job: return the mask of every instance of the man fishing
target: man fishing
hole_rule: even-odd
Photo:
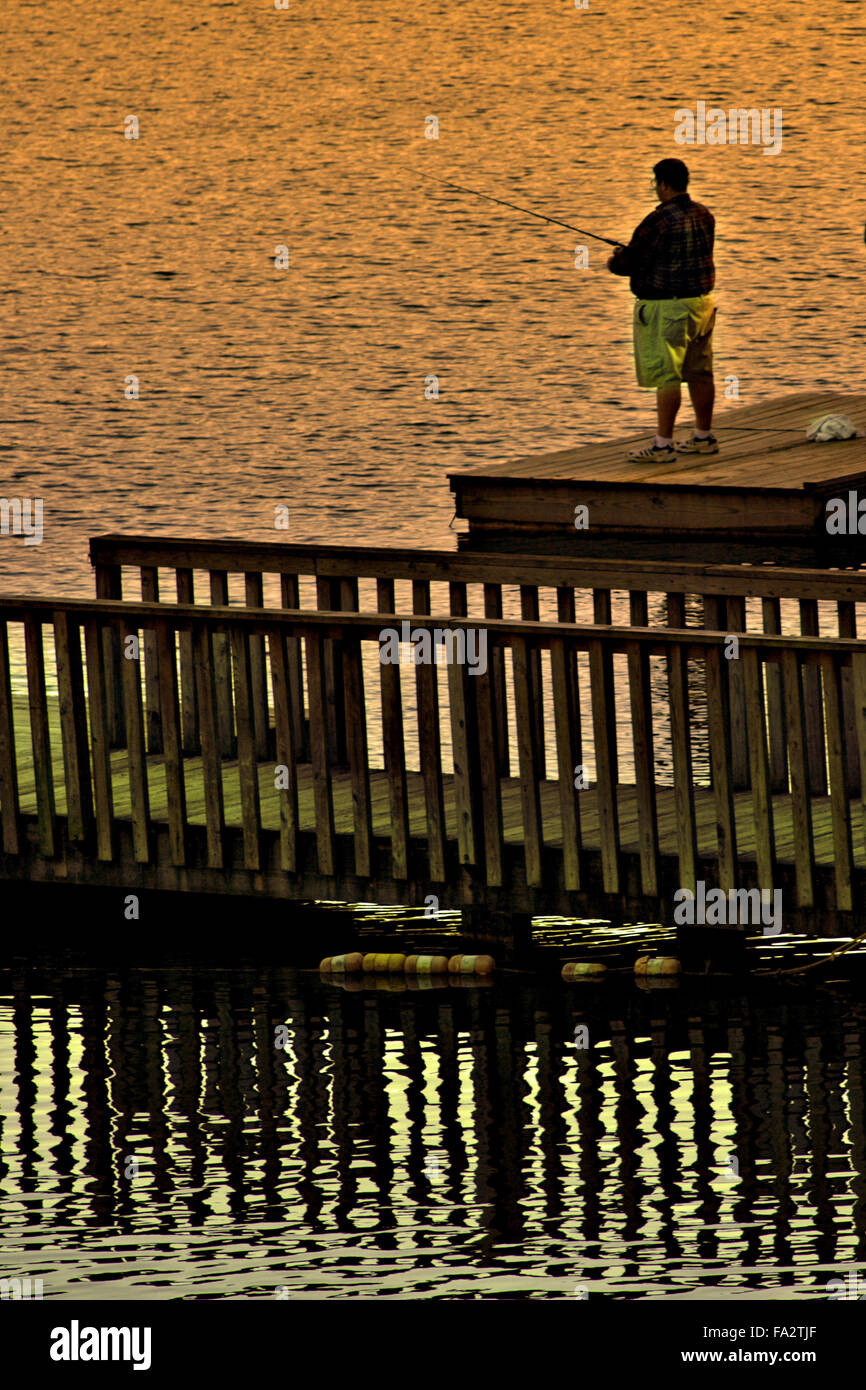
[[[712,357],[712,333],[717,310],[710,295],[716,281],[713,259],[714,217],[707,208],[691,199],[687,191],[689,172],[682,160],[667,157],[654,165],[655,189],[660,204],[638,225],[628,246],[618,246],[606,264],[612,273],[630,277],[630,288],[637,298],[634,310],[634,351],[638,386],[657,389],[658,432],[651,444],[629,451],[629,461],[668,463],[682,454],[717,454],[719,445],[711,430],[715,392]],[[687,382],[697,422],[691,438],[674,444],[673,431],[680,404],[682,380]]]

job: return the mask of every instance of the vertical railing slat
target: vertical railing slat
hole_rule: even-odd
[[[157,647],[155,633],[150,627],[144,630],[145,717],[146,744],[149,754],[161,753],[163,749]],[[158,566],[141,566],[141,597],[144,602],[159,603]]]
[[[608,694],[608,665],[609,655],[602,640],[596,638],[590,642],[590,670],[592,717],[597,779],[597,806],[600,840],[603,885],[605,893],[620,893],[620,845],[616,779],[616,749],[611,740],[611,725],[615,718],[615,710],[611,710]]]
[[[209,868],[222,869],[224,865],[224,847],[225,820],[221,757],[221,744],[218,680],[225,677],[225,667],[218,670],[214,645],[217,635],[223,638],[222,656],[226,655],[225,634],[212,633],[207,624],[203,622],[196,625],[193,632],[193,642],[201,749],[208,863]]]
[[[491,677],[496,757],[500,777],[509,777],[510,759],[505,648],[497,645],[491,649],[489,654]],[[502,619],[503,613],[502,584],[485,583],[483,589],[485,618]]]
[[[127,764],[133,836],[133,846],[136,862],[147,863],[150,859],[150,803],[144,734],[140,657],[125,654],[132,651],[134,638],[140,654],[141,648],[138,630],[128,630],[125,624],[118,629],[121,651],[121,684],[123,697],[127,744]]]
[[[616,703],[614,677],[613,654],[604,646],[602,652],[604,695],[605,703],[608,713],[608,727],[607,742],[610,750],[612,779],[615,787],[619,780],[618,755],[616,721]],[[611,590],[604,588],[594,588],[592,592],[593,612],[593,623],[602,626],[611,626],[612,620]]]
[[[270,726],[265,656],[265,640],[263,634],[251,633],[249,637],[249,652],[254,749],[257,761],[262,762],[267,760],[269,753],[269,732]],[[263,575],[261,571],[251,571],[244,574],[245,592],[245,606],[249,609],[264,608],[263,585]]]
[[[182,746],[185,753],[196,756],[200,751],[192,642],[192,633],[180,632],[178,636],[180,663],[180,695],[182,719]],[[176,570],[176,585],[178,604],[194,605],[194,576],[192,568],[182,567]]]
[[[679,865],[679,888],[696,893],[697,867],[696,823],[688,699],[687,650],[681,643],[669,642],[667,654],[668,684],[671,716],[671,738],[673,757],[674,791],[677,849]]]
[[[235,757],[236,753],[232,683],[232,662],[229,636],[225,633],[214,631],[212,635],[213,671],[214,692],[216,701],[218,746],[221,756],[228,759]],[[210,582],[211,604],[216,607],[229,607],[228,576],[226,570],[211,570],[209,576]]]
[[[566,647],[567,681],[569,693],[569,718],[573,733],[573,749],[576,766],[582,765],[583,755],[583,740],[582,736],[578,649],[570,645]],[[557,619],[559,623],[575,624],[576,618],[575,589],[569,585],[557,586]]]
[[[336,676],[338,662],[333,639],[328,638],[324,640],[323,655],[324,666],[323,671],[324,686],[327,692],[328,703],[325,713],[327,721],[327,746],[329,759],[334,766],[343,766],[346,761],[344,738],[345,718],[342,701],[342,686]],[[316,581],[317,608],[321,611],[340,611],[340,586],[338,580],[327,576],[317,576]]]
[[[729,694],[729,663],[720,646],[706,649],[705,662],[710,761],[715,811],[719,887],[726,893],[737,887],[738,879],[736,815],[734,802]]]
[[[490,887],[501,887],[503,883],[504,841],[501,798],[500,765],[496,743],[496,698],[490,657],[492,653],[488,646],[487,668],[472,677],[477,724],[478,767],[480,776],[481,822],[483,835],[486,884]]]
[[[538,775],[543,780],[546,776],[546,758],[542,676],[542,655],[540,649],[533,647],[529,652],[529,666],[528,671],[531,715],[534,727],[534,741]],[[521,617],[523,621],[538,622],[540,618],[539,593],[537,585],[520,585]]]
[[[88,618],[85,622],[85,649],[87,669],[90,738],[90,748],[93,771],[94,810],[96,825],[97,859],[108,863],[114,859],[114,815],[110,741],[107,715],[103,656],[104,646],[102,625],[98,619]]]
[[[848,665],[840,668],[843,724],[845,737],[846,763],[846,778],[849,795],[854,798],[860,798],[860,771],[854,711],[853,680],[852,666]],[[844,639],[857,639],[856,603],[840,601],[837,606],[838,616],[838,636]]]
[[[165,621],[157,623],[155,629],[164,755],[163,759],[166,787],[170,855],[172,864],[181,868],[186,862],[186,801],[176,659],[175,632],[174,626]],[[189,638],[189,646],[194,663],[195,650],[191,634],[180,634]]]
[[[730,714],[733,787],[734,793],[749,789],[749,758],[748,737],[742,665],[738,661],[732,660],[729,667],[728,700]],[[727,634],[742,634],[746,629],[745,599],[740,597],[728,597],[725,604],[725,620]]]
[[[347,637],[343,645],[342,659],[347,753],[351,777],[354,837],[355,873],[360,876],[371,875],[373,842],[371,793],[370,788],[366,706],[363,673],[362,645],[360,640]]]
[[[758,883],[761,889],[773,890],[775,877],[775,842],[773,804],[771,793],[766,733],[764,684],[762,678],[762,662],[757,650],[752,646],[742,648],[741,654],[750,762],[750,772]]]
[[[536,887],[542,884],[542,861],[543,831],[539,784],[541,774],[538,750],[538,728],[533,709],[533,654],[524,638],[515,637],[512,641],[512,658],[517,726],[517,736],[526,879],[527,886]]]
[[[286,768],[285,777],[281,776],[279,792],[281,864],[284,871],[295,874],[298,870],[298,848],[299,816],[297,770],[298,760],[292,706],[292,696],[288,674],[287,641],[280,629],[273,629],[267,635],[274,703],[275,733],[275,756],[277,769]]]
[[[860,836],[857,847],[859,857],[866,857],[866,652],[855,652],[852,657],[851,667],[852,671],[852,697],[853,717],[859,762],[859,789]]]
[[[114,748],[124,747],[125,733],[123,721],[123,700],[121,686],[121,658],[118,632],[113,624],[106,624],[102,632],[103,648],[104,682],[110,746]],[[122,596],[122,567],[118,564],[100,564],[95,565],[96,596],[100,600],[120,600]]]
[[[824,708],[834,853],[834,872],[836,895],[836,910],[851,911],[853,907],[853,888],[854,870],[852,848],[851,825],[840,672],[840,657],[831,652],[822,654],[820,661],[823,676]]]
[[[768,662],[764,669],[767,717],[767,735],[769,747],[769,764],[770,786],[773,793],[785,793],[788,788],[788,774],[785,731],[786,727],[782,670],[780,663]],[[779,599],[771,597],[762,599],[763,632],[770,634],[781,634],[781,608]]]
[[[815,903],[816,866],[804,707],[802,691],[801,659],[794,650],[783,650],[781,663],[787,722],[787,758],[790,775],[797,907],[810,909]]]
[[[442,883],[446,878],[446,823],[442,774],[440,714],[437,667],[434,660],[431,664],[419,664],[416,668],[416,694],[418,717],[419,758],[424,781],[426,812],[429,875],[433,882]],[[415,581],[413,585],[413,611],[419,615],[430,615],[430,586],[428,581]]]
[[[656,896],[660,880],[660,874],[651,695],[649,664],[649,657],[639,642],[628,643],[627,656],[637,801],[638,836],[641,870],[642,892],[649,896]]]
[[[46,857],[52,858],[56,851],[56,816],[53,771],[51,759],[50,733],[44,663],[42,620],[27,614],[24,621],[31,736],[39,829],[40,852]]]
[[[7,621],[3,618],[0,622],[0,822],[2,826],[2,841],[3,853],[17,856],[20,852],[20,810],[14,720],[14,711]]]
[[[328,694],[325,677],[326,665],[325,642],[319,630],[312,630],[306,635],[306,663],[308,679],[310,722],[310,737],[317,847],[317,864],[319,875],[330,877],[336,872],[334,817],[331,778],[332,762],[329,745]]]
[[[802,684],[810,784],[813,795],[825,795],[827,791],[823,706],[821,687],[821,673],[819,665],[806,662],[802,669]],[[817,599],[800,600],[801,633],[805,636],[819,636],[819,616]]]
[[[380,662],[380,678],[384,760],[388,784],[391,826],[392,876],[398,881],[408,878],[409,823],[400,670],[399,658],[397,663]],[[379,612],[393,613],[395,604],[393,580],[379,579],[377,583],[377,601]]]
[[[249,633],[239,625],[231,630],[231,646],[233,659],[235,702],[237,725],[237,754],[244,853],[244,868],[258,872],[261,868],[261,813],[257,763],[253,728],[252,689],[249,649]]]
[[[67,811],[67,831],[70,840],[87,843],[92,835],[94,819],[87,726],[87,716],[81,653],[80,625],[63,610],[57,610],[53,615],[55,652]]]
[[[557,638],[551,643],[551,665],[559,788],[560,810],[563,850],[563,872],[565,889],[569,891],[578,891],[581,886],[581,836],[580,791],[575,784],[580,757],[576,732],[579,728],[579,718],[575,720],[575,701],[579,696],[575,689],[575,667],[573,650],[565,640]]]
[[[293,726],[293,740],[299,762],[308,762],[310,758],[308,730],[305,716],[302,641],[296,637],[287,637],[285,644],[290,704]],[[300,588],[297,574],[283,573],[281,577],[281,607],[297,610],[300,608]]]

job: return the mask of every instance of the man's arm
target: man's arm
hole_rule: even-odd
[[[607,263],[608,270],[617,275],[631,276],[638,272],[647,261],[651,259],[659,238],[659,224],[655,214],[650,214],[636,229],[628,246],[617,246]]]

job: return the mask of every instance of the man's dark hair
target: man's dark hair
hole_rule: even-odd
[[[657,163],[653,169],[654,175],[658,181],[666,184],[676,192],[684,192],[687,188],[689,180],[689,171],[684,162],[676,158],[665,158]]]

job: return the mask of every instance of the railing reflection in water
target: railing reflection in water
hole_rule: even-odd
[[[744,1291],[782,1286],[813,1297],[866,1258],[863,1007],[833,995],[694,998],[686,989],[513,984],[345,990],[307,973],[169,969],[110,976],[94,971],[8,975],[0,1005],[2,1073],[1,1272],[44,1278],[45,1296],[248,1297],[424,1296],[477,1297],[659,1296],[704,1286]]]

